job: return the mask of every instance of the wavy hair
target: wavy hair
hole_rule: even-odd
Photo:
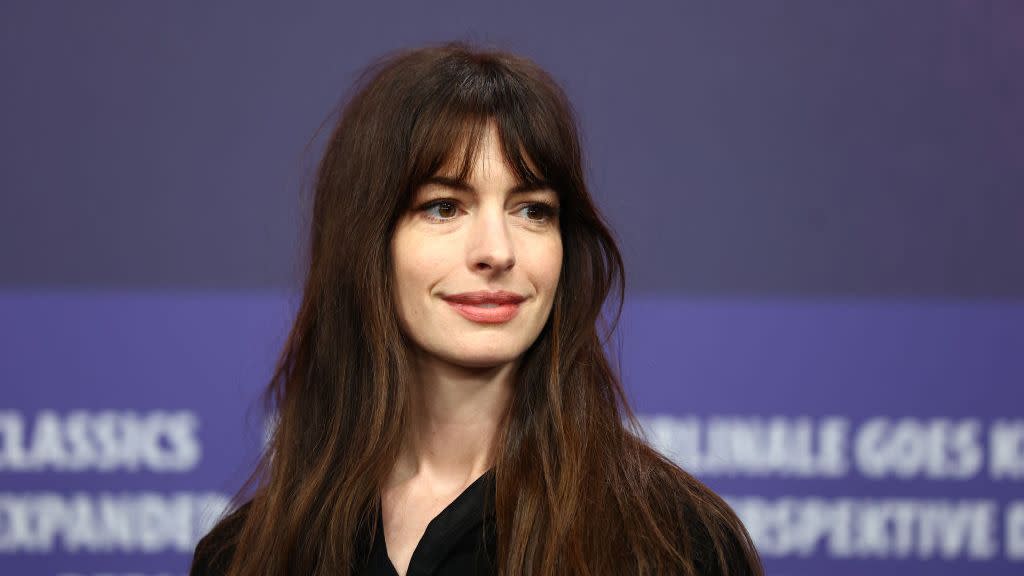
[[[220,543],[234,548],[228,573],[337,575],[353,572],[364,562],[355,538],[362,530],[379,530],[379,490],[394,464],[409,416],[411,345],[392,306],[381,306],[380,301],[395,302],[389,240],[414,191],[452,158],[461,159],[460,177],[466,177],[487,123],[495,122],[509,167],[522,182],[547,181],[558,195],[564,255],[559,283],[548,322],[519,362],[512,399],[497,439],[494,499],[499,573],[507,575],[706,574],[761,575],[760,561],[743,525],[724,501],[645,442],[603,345],[621,310],[625,280],[621,255],[585,184],[577,123],[568,99],[553,79],[533,62],[512,54],[453,43],[391,53],[368,68],[357,82],[328,141],[315,178],[308,269],[299,310],[265,397],[278,422],[266,451],[236,502],[251,494],[246,514],[228,516],[213,531],[226,533]],[[610,322],[601,311],[608,297],[616,306]]]

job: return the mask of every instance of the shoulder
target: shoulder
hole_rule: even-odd
[[[226,574],[231,562],[239,535],[243,527],[251,505],[251,501],[245,503],[233,512],[222,519],[198,542],[194,554],[189,574],[191,576],[222,576]]]
[[[761,576],[763,572],[759,557],[749,534],[738,516],[724,499],[701,481],[646,444],[638,451],[641,456],[637,464],[644,479],[646,497],[663,526],[673,526],[680,553],[692,561],[696,573],[705,576]]]

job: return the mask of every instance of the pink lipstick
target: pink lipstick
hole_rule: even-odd
[[[461,315],[471,321],[480,323],[491,324],[503,323],[509,321],[517,314],[519,305],[525,298],[515,293],[503,291],[477,291],[445,296],[442,298]]]

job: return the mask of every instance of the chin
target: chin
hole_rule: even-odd
[[[447,354],[442,355],[449,363],[468,368],[491,368],[507,364],[518,359],[524,351],[517,346],[512,346],[497,348],[490,346],[475,349],[469,346],[464,346],[456,350],[449,350]]]
[[[516,360],[518,356],[510,355],[497,355],[493,354],[471,355],[461,354],[449,359],[451,363],[467,368],[492,368],[507,364]]]

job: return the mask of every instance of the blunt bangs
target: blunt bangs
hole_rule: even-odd
[[[488,56],[472,58],[457,53],[449,55],[423,74],[417,96],[407,101],[414,115],[409,145],[409,159],[400,206],[407,209],[415,191],[429,178],[445,171],[448,177],[465,182],[472,169],[483,137],[492,122],[496,125],[505,160],[520,184],[549,185],[562,201],[572,183],[572,158],[567,154],[575,147],[564,142],[568,127],[560,126],[562,114],[550,104],[558,95],[545,94],[546,86],[530,85],[504,62]]]

